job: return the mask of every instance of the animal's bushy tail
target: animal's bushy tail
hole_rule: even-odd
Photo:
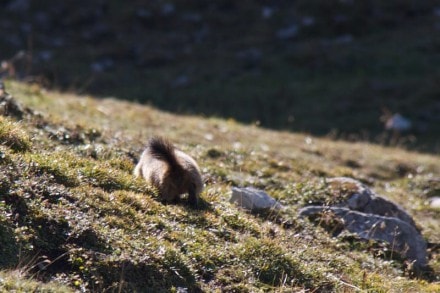
[[[161,137],[156,136],[149,139],[148,144],[150,154],[154,157],[159,160],[165,161],[170,167],[174,172],[178,172],[182,170],[182,167],[178,161],[175,153],[175,149],[172,143],[166,139]]]

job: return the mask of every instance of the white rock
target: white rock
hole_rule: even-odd
[[[283,206],[273,198],[263,191],[252,187],[240,188],[236,187],[232,187],[232,194],[230,200],[230,202],[242,207],[253,212],[271,209],[280,210]]]
[[[433,197],[430,201],[430,207],[433,208],[440,209],[440,197]]]

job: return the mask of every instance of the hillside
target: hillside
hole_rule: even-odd
[[[5,86],[14,99],[7,116],[0,116],[0,232],[2,244],[0,250],[0,287],[2,291],[37,292],[256,292],[273,291],[352,292],[363,291],[386,292],[439,292],[440,256],[438,249],[433,248],[430,253],[429,272],[414,277],[408,267],[382,243],[361,241],[355,237],[337,238],[296,215],[300,207],[328,196],[323,179],[338,176],[349,176],[360,180],[385,197],[401,205],[415,219],[428,243],[440,243],[440,212],[427,206],[428,198],[439,194],[440,157],[365,143],[350,143],[323,139],[302,134],[266,130],[234,121],[194,116],[178,116],[135,103],[48,91],[38,86],[8,81]],[[135,180],[131,173],[146,141],[152,135],[165,135],[199,161],[205,181],[204,204],[195,210],[184,204],[162,204],[152,189],[141,180]],[[263,189],[289,208],[278,214],[251,214],[229,203],[231,186],[254,186]]]

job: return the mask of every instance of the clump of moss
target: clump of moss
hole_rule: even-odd
[[[30,164],[31,170],[37,174],[47,174],[53,177],[56,182],[70,187],[77,186],[79,182],[78,174],[76,172],[75,167],[78,163],[76,159],[72,157],[71,153],[54,153],[41,153],[31,154],[24,159]]]
[[[241,262],[244,262],[246,267],[250,268],[255,277],[261,282],[273,286],[278,286],[282,284],[299,285],[309,288],[316,288],[312,281],[317,278],[311,276],[307,276],[304,272],[299,261],[295,260],[293,256],[285,251],[276,241],[268,239],[257,239],[250,236],[242,246],[238,246],[238,250],[237,253]]]

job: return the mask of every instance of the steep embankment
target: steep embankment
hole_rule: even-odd
[[[329,195],[321,178],[337,176],[350,176],[365,182],[381,194],[400,204],[414,217],[426,239],[432,243],[439,243],[440,214],[426,205],[428,198],[439,193],[440,160],[438,156],[426,155],[361,143],[349,143],[325,140],[298,134],[270,131],[225,120],[197,117],[183,117],[157,111],[149,107],[111,99],[98,99],[48,92],[36,86],[8,82],[7,89],[15,98],[1,107],[8,110],[0,119],[0,240],[0,289],[7,290],[62,292],[67,291],[142,291],[149,287],[154,291],[190,292],[205,291],[255,292],[269,290],[355,291],[359,290],[420,292],[439,291],[440,256],[434,248],[429,263],[432,271],[421,279],[411,279],[402,262],[389,252],[384,244],[360,241],[354,237],[334,238],[324,230],[297,218],[297,209],[309,202],[324,199]],[[134,179],[131,172],[147,138],[154,134],[165,135],[198,160],[207,185],[202,197],[206,203],[195,211],[184,204],[166,205],[161,203],[154,192],[143,181]],[[229,204],[230,185],[261,187],[290,208],[279,214],[251,215]]]

